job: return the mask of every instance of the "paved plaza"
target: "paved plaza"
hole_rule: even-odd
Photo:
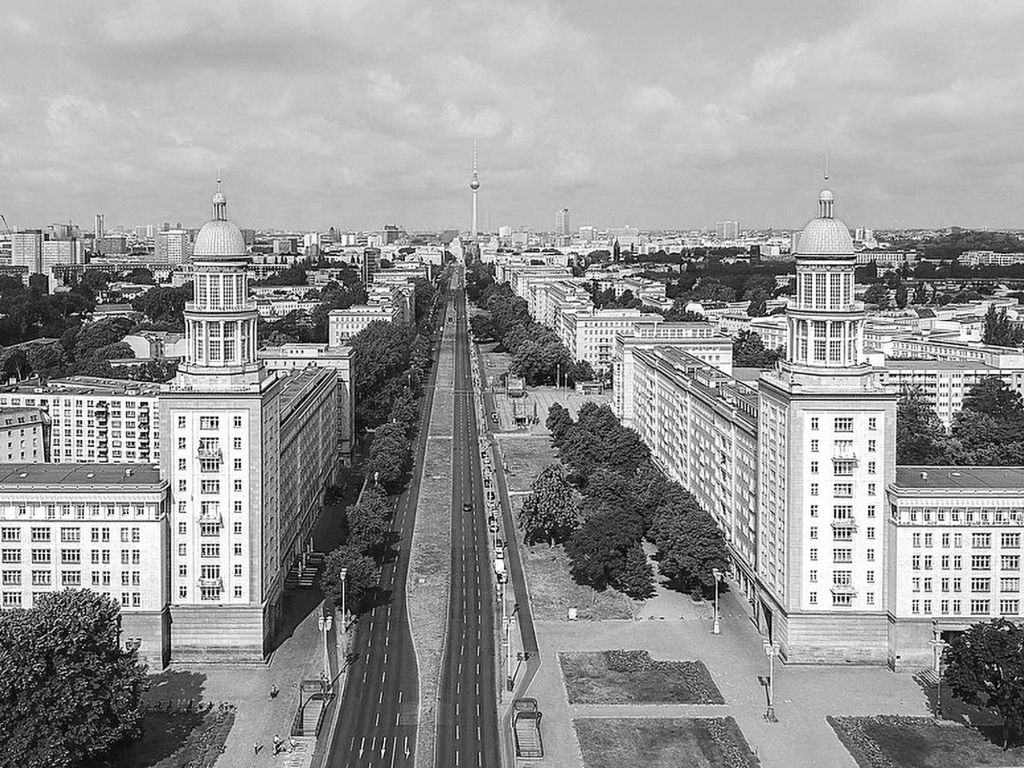
[[[693,603],[689,597],[663,591],[637,610],[637,620],[588,622],[548,621],[536,623],[543,666],[525,694],[537,698],[543,714],[543,735],[546,755],[538,767],[582,767],[582,758],[571,720],[582,717],[734,717],[765,768],[855,768],[855,764],[824,718],[828,715],[867,715],[882,714],[929,715],[925,694],[909,674],[895,674],[879,667],[776,665],[776,712],[779,722],[771,725],[764,718],[767,697],[761,681],[768,673],[760,636],[733,592],[722,596],[722,635],[711,635],[711,604]],[[703,660],[726,701],[725,705],[569,705],[556,654],[562,651],[596,651],[614,649],[647,649],[655,660]]]

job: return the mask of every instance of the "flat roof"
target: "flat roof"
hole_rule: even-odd
[[[156,486],[162,483],[159,471],[154,465],[126,463],[110,464],[64,464],[26,463],[6,464],[0,463],[0,488],[18,486],[46,486],[50,485],[71,486],[109,486],[113,485],[129,487],[147,486]]]
[[[884,366],[879,366],[884,369],[903,370],[930,369],[941,370],[975,370],[984,369],[994,371],[999,370],[982,362],[926,360],[908,360],[886,359]]]
[[[908,488],[921,488],[1024,489],[1024,467],[939,466],[896,466],[896,485]]]
[[[28,382],[2,387],[0,392],[27,394],[36,394],[42,396],[57,394],[106,395],[123,395],[147,397],[157,397],[160,393],[162,386],[158,383],[99,377],[76,375],[66,378],[53,380],[42,386],[37,383]]]

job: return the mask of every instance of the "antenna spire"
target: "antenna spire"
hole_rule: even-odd
[[[827,182],[829,178],[829,155],[827,152],[825,156],[824,176],[824,180]]]

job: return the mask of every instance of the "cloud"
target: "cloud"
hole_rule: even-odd
[[[22,222],[89,218],[97,209],[124,223],[170,220],[201,224],[217,167],[223,167],[234,219],[254,226],[377,226],[387,220],[414,227],[467,226],[471,139],[480,139],[483,220],[550,226],[553,210],[567,205],[577,221],[657,227],[706,225],[723,218],[796,227],[812,214],[822,156],[831,151],[840,206],[852,223],[1018,223],[1024,185],[1017,136],[1024,104],[1013,97],[1024,75],[1024,54],[1015,37],[1024,20],[1024,5],[1012,0],[908,0],[823,4],[818,0],[681,4],[660,0],[630,5],[594,0],[583,6],[563,0],[186,0],[174,3],[152,0],[106,5],[10,0],[0,23],[6,44],[0,53],[0,160],[11,195],[8,212]]]

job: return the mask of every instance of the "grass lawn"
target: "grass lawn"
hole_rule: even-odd
[[[760,765],[732,717],[724,718],[676,718],[656,719],[604,718],[576,719],[574,724],[586,768],[755,768]]]
[[[966,766],[1024,766],[1024,746],[1004,751],[976,730],[959,724],[920,717],[877,716],[873,717],[827,717],[828,721],[860,768],[962,768]]]
[[[703,663],[698,661],[663,661],[651,659],[647,651],[617,651],[561,653],[558,656],[570,704],[723,704],[724,700]]]
[[[232,708],[221,710],[215,709],[205,712],[194,712],[159,710],[148,710],[143,719],[143,733],[141,738],[116,750],[107,759],[91,764],[89,768],[178,768],[183,765],[201,768],[212,766],[219,756],[234,722],[235,715]]]
[[[532,437],[504,437],[498,436],[502,456],[511,471],[505,476],[510,493],[529,492],[533,481],[547,465],[559,461],[548,436]]]

